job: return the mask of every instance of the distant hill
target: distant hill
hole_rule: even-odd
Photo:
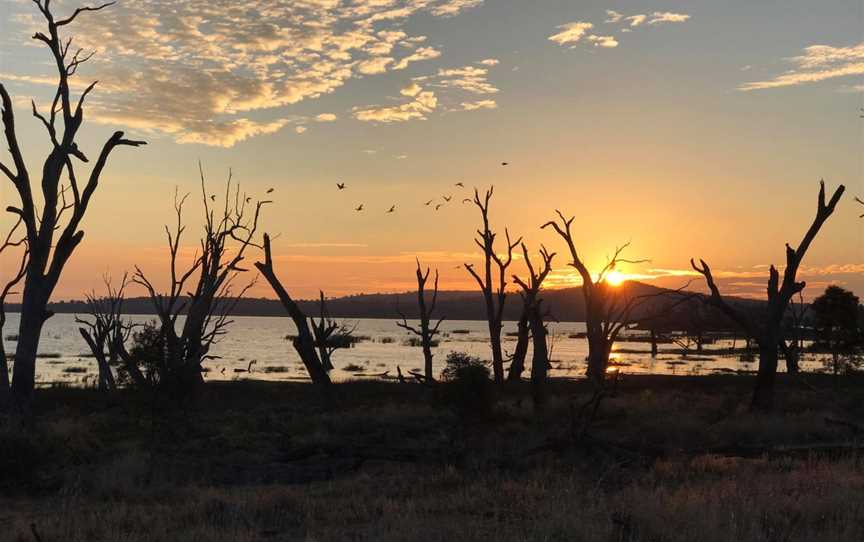
[[[400,310],[409,318],[417,318],[416,292],[378,294],[360,294],[330,299],[326,302],[331,316],[338,318],[369,318],[398,319]],[[485,320],[485,307],[480,291],[443,291],[438,294],[437,314],[451,320]],[[554,318],[560,321],[584,321],[586,311],[580,287],[542,291],[544,304]],[[650,296],[641,306],[640,314],[655,313],[665,305],[674,302],[684,295],[690,296],[699,294],[673,292],[640,282],[627,282],[620,287],[629,295]],[[235,313],[239,316],[285,316],[285,312],[278,300],[259,298],[246,298],[239,301]],[[142,315],[153,314],[151,300],[145,297],[127,298],[124,303],[124,313]],[[83,313],[87,311],[84,301],[62,301],[49,304],[49,308],[56,313]],[[508,295],[504,313],[505,320],[518,320],[521,309],[521,298],[514,292]],[[310,316],[318,313],[318,300],[299,300],[300,307]],[[738,299],[732,302],[748,305],[759,306],[760,302]],[[13,313],[20,308],[13,303],[6,307]],[[686,306],[698,300],[692,299]],[[659,295],[665,292],[669,295]],[[681,312],[680,306],[676,312]]]

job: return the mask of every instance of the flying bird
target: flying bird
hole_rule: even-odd
[[[458,182],[454,184],[456,185],[454,186],[459,187],[464,187],[464,186],[463,182]]]
[[[273,192],[274,192],[274,188],[270,187],[272,188],[270,188],[265,192],[268,194],[269,194]]]
[[[345,189],[346,186],[345,183],[338,183],[337,181],[336,185],[339,190],[341,190]]]
[[[214,203],[216,199],[216,195],[214,194],[210,196],[211,201],[214,201]]]
[[[435,206],[435,210],[437,211],[445,204],[438,204]]]
[[[465,203],[470,203],[472,200],[469,198],[464,198],[462,201],[463,205]]]
[[[245,199],[246,203],[249,203],[251,201],[251,197],[246,197]]]
[[[363,210],[363,204],[360,204],[356,209],[355,207],[355,211],[359,211],[358,212]]]
[[[395,212],[396,206],[397,205],[392,205],[387,211],[387,213],[391,213]]]
[[[445,201],[446,202],[450,202],[452,198],[452,194],[451,196],[442,196],[442,197]]]
[[[428,206],[434,201],[434,200],[430,200],[428,201],[423,205]]]
[[[501,165],[503,166],[507,166],[510,164],[507,162],[502,162]]]

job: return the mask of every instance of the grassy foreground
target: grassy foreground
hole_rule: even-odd
[[[776,414],[748,414],[750,378],[737,376],[695,377],[625,376],[615,396],[604,400],[587,438],[571,440],[573,413],[590,395],[583,382],[554,381],[548,408],[539,416],[531,407],[527,385],[508,389],[489,418],[471,420],[457,415],[434,393],[415,385],[375,382],[341,383],[326,410],[311,385],[250,382],[208,385],[203,395],[183,406],[129,391],[110,398],[92,390],[52,389],[39,392],[35,427],[26,431],[4,419],[0,428],[0,539],[17,541],[178,540],[213,541],[296,540],[588,540],[617,541],[864,540],[864,463],[857,443],[864,441],[864,382],[845,378],[837,392],[828,378],[812,374],[795,380],[781,377]]]

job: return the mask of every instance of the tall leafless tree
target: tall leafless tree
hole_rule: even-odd
[[[629,243],[617,248],[595,279],[578,254],[572,232],[572,224],[576,217],[566,218],[561,212],[556,210],[560,223],[555,220],[545,223],[542,228],[552,227],[566,243],[570,252],[571,260],[569,265],[577,270],[582,280],[582,293],[585,305],[587,338],[589,348],[587,376],[597,386],[603,386],[612,347],[620,332],[632,323],[632,314],[645,298],[628,294],[627,288],[611,286],[606,279],[609,272],[615,270],[620,263],[638,264],[646,260],[630,260],[620,257],[628,247]]]
[[[203,171],[199,164],[201,191],[205,220],[198,254],[186,270],[181,272],[177,259],[182,237],[185,230],[182,217],[184,204],[188,196],[179,197],[175,194],[175,207],[176,221],[173,231],[165,226],[170,256],[170,273],[169,288],[166,294],[161,293],[137,266],[132,281],[144,287],[148,293],[159,321],[165,347],[161,381],[183,394],[203,383],[202,361],[215,358],[209,352],[212,345],[224,335],[232,321],[230,317],[237,303],[255,282],[246,283],[235,295],[233,287],[238,276],[247,270],[241,267],[248,249],[261,247],[255,241],[262,207],[271,202],[260,200],[251,205],[252,198],[241,192],[239,185],[233,185],[230,173],[226,186],[223,204],[217,203],[216,195],[207,193]],[[193,289],[187,292],[185,288],[197,273],[197,279]],[[178,333],[177,321],[181,314],[185,315],[182,327]]]
[[[523,280],[513,274],[513,281],[522,288],[521,294],[533,341],[533,352],[531,376],[533,401],[536,407],[541,407],[545,404],[546,396],[546,382],[549,363],[549,354],[546,340],[547,334],[542,307],[542,299],[538,296],[542,285],[552,268],[551,266],[555,253],[549,253],[545,247],[541,246],[540,253],[542,260],[542,267],[535,269],[530,259],[527,247],[523,242],[521,246],[528,273],[528,280]]]
[[[97,11],[109,6],[112,2],[93,7],[78,8],[69,17],[56,19],[50,8],[50,0],[33,0],[46,23],[47,32],[37,31],[32,38],[48,46],[59,78],[52,102],[47,113],[41,113],[33,101],[32,114],[45,127],[50,143],[50,150],[44,160],[38,187],[41,191],[42,207],[39,211],[34,188],[18,138],[11,98],[4,86],[0,83],[0,97],[2,101],[2,120],[6,142],[13,162],[12,168],[0,162],[0,170],[11,181],[20,200],[19,204],[7,206],[7,211],[19,216],[24,223],[29,253],[26,263],[18,343],[16,348],[14,377],[11,387],[15,402],[24,410],[28,407],[34,389],[37,351],[43,325],[51,315],[47,305],[66,264],[85,235],[80,226],[110,155],[117,146],[140,146],[145,142],[125,139],[122,131],[115,132],[104,144],[83,186],[79,184],[74,161],[89,162],[88,158],[75,141],[83,121],[83,103],[97,83],[90,84],[75,101],[70,93],[70,81],[80,66],[92,57],[92,53],[72,49],[72,38],[61,39],[60,31],[84,12]]]
[[[752,405],[756,410],[769,410],[773,407],[775,378],[778,362],[778,347],[782,337],[782,321],[792,298],[806,287],[805,281],[797,281],[796,276],[800,265],[809,247],[824,224],[831,215],[846,189],[842,184],[835,191],[830,200],[826,201],[824,181],[820,181],[816,216],[796,249],[786,243],[786,264],[781,282],[780,273],[773,265],[770,267],[767,291],[768,300],[765,309],[756,317],[727,302],[721,294],[708,264],[702,259],[698,265],[691,259],[693,269],[703,275],[711,294],[704,298],[706,302],[713,305],[722,311],[749,335],[757,340],[759,347],[759,365]]]
[[[310,328],[307,316],[288,293],[276,275],[273,265],[270,238],[265,232],[263,245],[265,258],[263,262],[256,262],[255,266],[268,282],[293,321],[297,330],[297,335],[293,340],[293,345],[305,367],[313,383],[325,390],[329,388],[331,381],[327,371],[324,367],[317,351],[317,343],[313,332]]]
[[[465,268],[477,282],[484,297],[492,354],[492,363],[495,382],[500,385],[504,380],[504,360],[501,342],[501,337],[503,313],[506,300],[507,269],[512,262],[512,251],[521,243],[521,237],[514,242],[510,238],[509,232],[505,227],[506,255],[502,256],[495,251],[496,233],[492,231],[489,218],[489,205],[495,187],[490,187],[481,200],[479,192],[475,187],[473,202],[481,213],[482,227],[477,230],[478,237],[474,241],[483,252],[484,260],[482,274],[476,271],[473,264],[464,264]],[[493,263],[498,275],[493,279]]]
[[[420,339],[424,357],[424,374],[426,382],[434,382],[432,345],[434,337],[439,334],[439,327],[446,317],[442,317],[433,325],[431,324],[436,306],[438,293],[439,274],[436,270],[432,295],[430,302],[426,303],[426,285],[431,271],[428,266],[424,274],[418,258],[417,262],[416,277],[418,285],[417,295],[420,325],[419,329],[409,324],[405,315],[399,312],[402,322],[396,322],[397,326],[417,335]]]
[[[8,296],[13,293],[12,289],[25,277],[28,254],[26,235],[22,234],[18,231],[24,220],[20,217],[9,231],[0,248],[0,256],[9,249],[22,248],[19,263],[0,292],[0,408],[5,407],[9,399],[10,391],[10,380],[8,362],[5,347],[5,336],[4,332],[6,320],[5,304]]]

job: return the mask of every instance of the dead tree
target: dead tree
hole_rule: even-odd
[[[489,219],[489,207],[494,188],[490,186],[482,200],[477,189],[475,188],[473,202],[481,212],[482,228],[477,230],[478,237],[474,241],[483,252],[484,260],[482,275],[475,270],[473,264],[464,264],[465,269],[471,274],[478,284],[484,297],[492,354],[492,361],[494,377],[496,384],[502,384],[504,380],[503,355],[501,343],[501,337],[503,313],[506,300],[507,269],[512,262],[512,250],[521,243],[521,238],[511,243],[509,232],[505,227],[506,249],[506,255],[502,256],[497,253],[494,245],[496,234],[491,229]],[[493,263],[497,270],[497,282],[493,282]]]
[[[517,325],[517,338],[516,343],[509,368],[507,378],[508,382],[516,382],[520,380],[525,368],[525,361],[531,336],[529,316],[530,308],[524,301],[523,296],[523,305]]]
[[[165,350],[159,375],[160,383],[169,385],[180,395],[190,392],[203,383],[202,362],[216,357],[209,353],[212,345],[224,335],[232,321],[230,317],[238,302],[255,282],[246,283],[235,295],[233,286],[240,274],[246,271],[241,265],[248,249],[261,247],[255,241],[261,210],[269,201],[257,201],[252,205],[252,198],[241,192],[239,185],[234,186],[229,172],[223,203],[218,203],[216,195],[207,193],[203,171],[199,165],[201,192],[205,218],[199,252],[185,271],[181,271],[177,259],[182,236],[185,230],[182,216],[184,204],[188,196],[179,197],[175,194],[176,223],[173,230],[165,226],[170,254],[170,276],[168,293],[160,293],[139,267],[131,280],[147,290],[159,322]],[[187,284],[197,275],[197,280],[191,291],[186,291]],[[177,329],[178,316],[185,315],[182,327]]]
[[[26,236],[20,235],[18,231],[24,221],[20,216],[8,233],[0,248],[0,255],[7,250],[23,246],[20,262],[0,292],[0,408],[5,407],[9,399],[10,391],[10,380],[8,362],[5,347],[5,338],[4,331],[6,320],[5,304],[8,296],[13,293],[12,289],[24,278],[26,272],[27,260],[29,253],[26,243]]]
[[[425,289],[430,273],[428,266],[424,274],[418,258],[416,273],[418,288],[417,293],[420,325],[419,329],[408,324],[406,316],[399,312],[403,322],[396,322],[397,326],[417,335],[420,339],[424,357],[424,376],[426,382],[434,382],[432,345],[434,337],[439,334],[439,327],[446,317],[441,317],[435,324],[431,325],[437,301],[439,276],[437,269],[436,272],[431,300],[427,306]]]
[[[133,332],[134,325],[123,320],[123,308],[125,287],[129,284],[125,273],[119,287],[115,288],[109,278],[105,277],[106,294],[98,297],[93,291],[86,296],[88,319],[76,317],[76,322],[82,325],[79,331],[96,359],[99,371],[98,385],[101,390],[106,391],[115,390],[119,381],[138,387],[145,386],[146,380],[137,363],[127,352],[125,344]],[[122,378],[115,378],[114,373],[115,368]]]
[[[335,351],[341,348],[350,347],[352,339],[356,326],[349,326],[333,319],[328,313],[324,291],[319,291],[319,318],[317,323],[314,318],[310,318],[321,362],[325,370],[329,372],[333,369],[332,356]]]
[[[788,313],[788,336],[781,338],[779,345],[785,360],[787,373],[792,374],[798,373],[801,370],[799,365],[802,339],[801,333],[808,307],[803,298],[803,293],[798,292],[798,302],[790,301]]]
[[[319,356],[315,337],[310,329],[308,319],[302,310],[287,292],[276,275],[273,266],[269,234],[264,233],[264,262],[256,262],[255,266],[268,282],[293,321],[297,330],[297,335],[293,340],[293,345],[305,367],[313,383],[324,389],[329,388],[331,381],[327,371],[324,367]]]
[[[639,264],[646,260],[628,260],[620,257],[630,243],[617,248],[612,257],[600,271],[595,279],[579,256],[576,249],[571,227],[575,217],[565,218],[561,212],[556,210],[560,223],[555,220],[545,223],[542,228],[552,227],[566,243],[570,252],[571,260],[569,265],[577,270],[582,280],[582,293],[585,305],[586,333],[589,348],[587,376],[597,387],[603,387],[612,347],[620,332],[631,324],[631,315],[645,298],[627,294],[626,287],[615,287],[606,281],[607,274],[615,269],[621,263]]]
[[[25,227],[29,254],[27,259],[21,303],[21,315],[13,381],[11,387],[15,401],[21,409],[27,409],[34,389],[37,351],[42,329],[46,320],[53,314],[46,308],[66,264],[85,235],[80,226],[110,155],[117,146],[140,146],[145,142],[125,139],[122,131],[116,131],[104,144],[83,186],[79,182],[75,169],[75,161],[88,162],[88,157],[75,141],[83,121],[83,104],[96,83],[90,84],[75,101],[70,93],[70,81],[81,65],[91,58],[92,54],[71,48],[72,38],[61,39],[60,30],[83,12],[103,9],[112,3],[76,9],[68,18],[56,19],[49,7],[50,0],[33,0],[47,24],[47,32],[37,31],[32,38],[48,46],[59,78],[52,102],[47,112],[40,112],[32,101],[32,115],[45,127],[51,146],[41,168],[41,178],[37,186],[31,178],[17,136],[11,97],[4,86],[0,83],[0,97],[2,101],[2,120],[6,142],[13,162],[11,167],[0,162],[0,170],[12,182],[20,202],[6,207],[7,211],[20,217]],[[37,209],[39,202],[33,193],[40,191],[41,209]]]
[[[546,396],[546,382],[549,364],[549,354],[546,341],[547,331],[544,321],[544,316],[541,306],[543,301],[538,296],[543,283],[552,268],[551,264],[555,254],[549,253],[545,247],[541,246],[540,255],[543,261],[542,267],[535,270],[531,262],[526,245],[522,242],[521,247],[529,276],[526,282],[513,274],[513,281],[522,288],[521,295],[533,339],[533,353],[531,375],[533,401],[536,407],[541,407],[545,404]]]
[[[782,321],[792,298],[806,287],[806,282],[796,280],[797,271],[809,247],[824,224],[831,215],[845,190],[843,184],[837,188],[830,200],[826,202],[824,181],[820,181],[820,187],[815,218],[796,249],[786,243],[786,264],[781,283],[779,271],[772,265],[770,269],[767,290],[767,305],[760,315],[755,317],[736,306],[727,302],[721,294],[707,263],[702,259],[699,266],[691,259],[693,269],[704,276],[711,294],[703,300],[722,311],[751,337],[755,338],[759,346],[759,364],[752,404],[752,408],[759,410],[769,410],[773,407],[775,377],[778,363],[778,346],[782,338]]]

